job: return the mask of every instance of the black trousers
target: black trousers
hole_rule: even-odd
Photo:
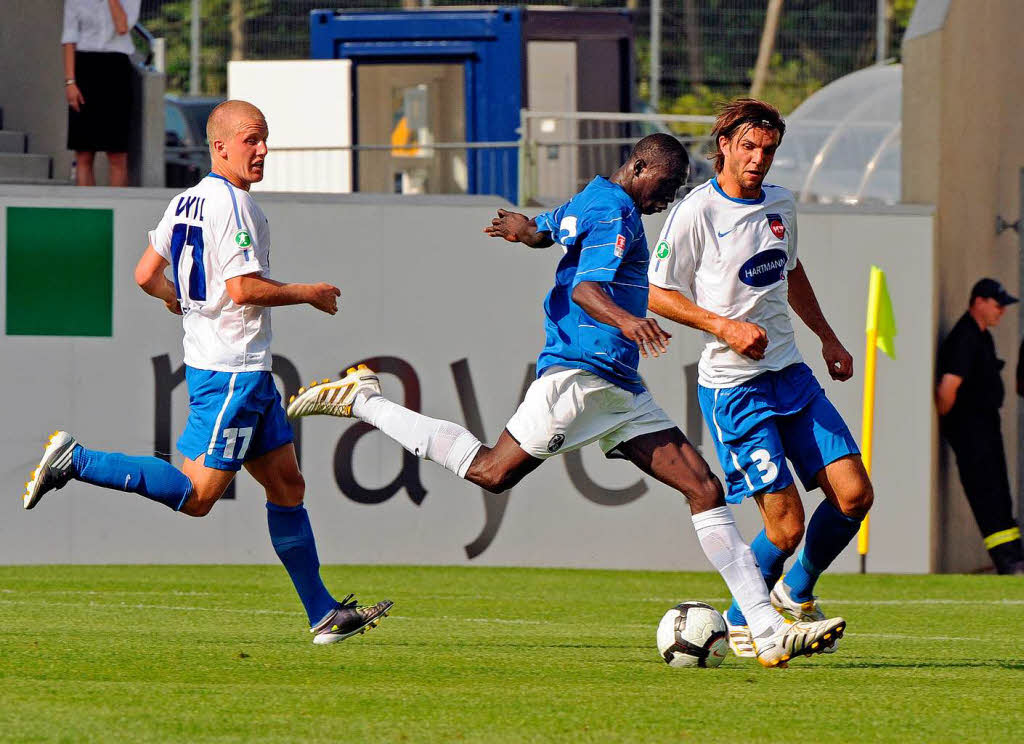
[[[1012,502],[998,411],[990,415],[979,416],[975,421],[955,427],[948,425],[943,426],[943,434],[955,453],[960,479],[977,524],[1000,573],[1012,572],[1016,563],[1021,560],[1021,545],[1018,526],[1013,516]],[[1008,538],[995,545],[989,545],[990,539],[997,541]]]
[[[75,151],[98,152],[128,152],[131,144],[132,82],[132,64],[127,54],[113,52],[75,52],[75,77],[85,102],[78,113],[69,107],[68,112],[68,149]]]

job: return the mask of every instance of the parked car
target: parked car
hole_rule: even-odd
[[[205,130],[207,118],[214,107],[224,100],[220,98],[193,97],[165,95],[165,185],[170,188],[187,188],[193,186],[209,172],[211,167]]]

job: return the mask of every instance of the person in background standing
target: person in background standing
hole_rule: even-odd
[[[95,186],[94,158],[97,151],[108,153],[110,186],[126,186],[128,181],[127,151],[130,143],[130,122],[132,106],[132,74],[130,56],[135,49],[129,34],[139,17],[141,0],[65,0],[62,39],[65,80],[65,93],[69,107],[68,148],[75,151],[77,186]]]
[[[1024,574],[1024,557],[1022,553],[1020,528],[1014,520],[999,413],[1005,393],[1000,373],[1005,363],[997,358],[992,336],[988,329],[997,325],[1008,305],[1018,302],[1018,298],[1011,296],[998,281],[984,277],[974,285],[967,310],[940,345],[938,357],[936,400],[941,432],[954,451],[963,488],[997,572],[1001,574]]]

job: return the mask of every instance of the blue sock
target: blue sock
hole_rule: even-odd
[[[303,506],[285,507],[266,502],[268,525],[272,544],[279,558],[286,569],[304,606],[311,626],[315,626],[338,604],[325,587],[320,577],[318,557],[314,537],[307,512]]]
[[[813,595],[813,589],[820,574],[826,570],[858,532],[861,520],[845,516],[827,501],[823,500],[810,519],[806,532],[804,546],[798,555],[798,559],[787,574],[784,581],[792,598],[801,602],[809,601]]]
[[[765,530],[762,530],[751,543],[750,547],[759,566],[769,591],[769,593],[782,574],[785,562],[789,555],[779,548],[767,538]],[[747,625],[747,622],[735,599],[727,611],[728,622],[733,625]]]
[[[192,493],[192,484],[188,477],[172,465],[158,458],[150,456],[128,456],[123,454],[89,450],[76,444],[72,458],[74,477],[78,480],[95,485],[117,490],[137,493],[149,499],[163,504],[176,511],[180,510]]]

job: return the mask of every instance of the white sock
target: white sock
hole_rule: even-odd
[[[702,548],[710,562],[720,573],[747,620],[754,639],[773,634],[785,623],[782,616],[772,607],[765,582],[751,550],[742,540],[728,506],[721,506],[692,516],[692,521]]]
[[[353,404],[353,415],[381,431],[418,457],[430,459],[463,479],[482,444],[471,432],[458,424],[428,417],[405,408],[379,395],[365,396],[359,394]]]

